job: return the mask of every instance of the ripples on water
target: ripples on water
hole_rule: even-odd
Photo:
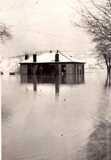
[[[84,81],[84,77],[75,77],[71,76],[67,79],[63,77],[61,79],[58,77],[38,77],[25,76],[20,78],[19,76],[10,76],[8,77],[2,76],[2,150],[3,160],[53,160],[111,160],[111,94],[111,89],[105,83],[105,78],[104,73],[90,74],[92,73],[86,75],[85,79]]]
[[[92,133],[89,137],[89,140],[87,144],[87,159],[90,160],[110,160],[111,158],[111,124],[110,122],[106,120],[101,120],[103,121],[100,121],[98,125],[97,125]]]

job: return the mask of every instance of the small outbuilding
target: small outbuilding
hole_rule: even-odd
[[[30,55],[25,55],[24,62],[23,60],[20,64],[20,72],[21,74],[30,75],[34,74],[39,75],[64,75],[73,74],[78,75],[76,74],[84,75],[84,64],[86,64],[82,61],[79,61],[72,58],[73,57],[68,56],[61,52],[57,50],[56,52],[50,51],[46,53],[42,53],[38,55],[36,54]]]

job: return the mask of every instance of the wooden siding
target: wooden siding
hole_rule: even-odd
[[[84,63],[21,63],[20,66],[20,73],[23,74],[30,74],[28,75],[36,74],[55,74],[53,73],[58,74],[68,74],[66,75],[71,74],[84,74]]]

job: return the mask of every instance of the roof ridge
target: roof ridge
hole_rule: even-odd
[[[73,60],[69,57],[67,55],[63,55],[65,54],[59,51],[60,54],[69,60],[73,62]]]

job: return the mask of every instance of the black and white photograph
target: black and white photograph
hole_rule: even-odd
[[[26,0],[0,0],[0,76],[1,110],[1,160],[111,160],[111,0]]]

